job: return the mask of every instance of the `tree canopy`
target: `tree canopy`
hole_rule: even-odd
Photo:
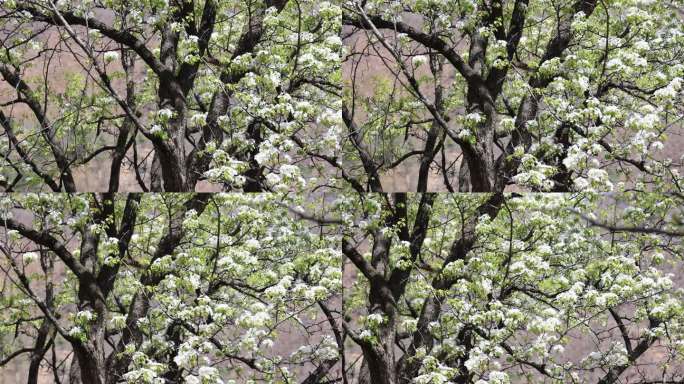
[[[681,87],[683,71],[681,1],[618,0],[450,1],[429,0],[383,1],[345,1],[343,20],[346,45],[344,119],[348,134],[347,153],[368,191],[381,191],[383,175],[403,169],[415,176],[408,187],[391,188],[387,182],[384,191],[501,191],[508,186],[534,191],[613,190],[622,182],[632,185],[643,183],[650,187],[675,186],[681,190]]]
[[[259,381],[314,384],[333,380],[339,373],[335,366],[341,358],[338,321],[341,310],[341,256],[338,239],[328,228],[291,214],[287,205],[306,203],[264,194],[168,194],[92,195],[40,194],[2,196],[0,256],[0,368],[14,359],[28,357],[29,364],[21,377],[29,383],[38,383],[40,373],[47,371],[54,383],[231,383]]]
[[[466,383],[479,384],[528,383],[677,383],[684,379],[684,285],[682,265],[684,227],[682,195],[632,192],[620,194],[432,194],[340,194],[333,199],[267,194],[11,194],[2,196],[0,226],[0,308],[0,368],[24,363],[21,378],[32,384],[47,376],[56,383],[227,383],[258,382],[312,384],[328,382],[406,384]]]
[[[80,167],[97,175],[97,165],[86,167],[96,160],[110,171],[101,191],[194,191],[201,180],[214,184],[214,189],[255,191],[302,188],[303,176],[316,176],[315,166],[304,170],[297,166],[312,154],[335,149],[340,97],[340,7],[330,2],[271,0],[227,1],[96,0],[70,1],[35,0],[21,1],[10,0],[0,2],[0,75],[4,82],[1,112],[1,187],[6,190],[85,191],[74,175]],[[122,172],[131,180],[122,190]]]
[[[522,383],[677,383],[684,380],[684,309],[682,271],[682,196],[639,196],[640,206],[624,205],[633,195],[621,196],[616,199],[599,195],[541,194],[513,195],[491,194],[372,194],[347,202],[355,213],[349,215],[342,243],[346,266],[356,278],[345,290],[345,329],[353,341],[348,348],[362,355],[353,371],[357,383],[466,383],[489,384]]]

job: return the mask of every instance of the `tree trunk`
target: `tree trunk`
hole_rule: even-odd
[[[382,347],[374,348],[371,350],[364,347],[364,360],[367,364],[369,375],[370,383],[377,384],[397,384],[393,353],[383,349],[387,346],[388,340],[381,339]],[[365,376],[363,371],[360,380]],[[393,345],[389,347],[393,349]]]
[[[370,376],[370,372],[366,358],[365,357],[362,359],[362,363],[359,371],[359,375],[358,379],[357,384],[372,384]]]
[[[71,364],[70,363],[69,374],[69,384],[82,384],[80,367],[78,362],[78,358],[74,355],[72,355]]]
[[[77,383],[92,384],[106,384],[106,371],[103,360],[100,353],[92,346],[75,343],[72,344],[75,357],[80,374]],[[74,363],[72,362],[71,370],[73,376]]]
[[[490,144],[484,142],[489,139],[485,136],[476,138],[478,142],[471,148],[464,148],[464,157],[467,162],[468,171],[470,175],[471,192],[494,192],[498,184],[496,181],[496,168],[494,160],[493,151]]]
[[[153,155],[152,163],[150,169],[150,192],[162,192],[162,185],[161,166],[160,159],[155,149],[155,153]]]
[[[50,343],[49,336],[51,328],[51,324],[49,320],[45,319],[39,328],[33,353],[31,353],[27,384],[37,384],[40,366],[43,358],[49,347]]]
[[[458,184],[458,191],[464,193],[470,192],[471,187],[470,182],[470,174],[468,164],[468,162],[465,157],[464,153],[459,167]]]

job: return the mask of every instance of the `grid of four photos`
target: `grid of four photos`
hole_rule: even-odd
[[[684,3],[676,0],[333,0],[0,0],[0,383],[57,384],[525,384],[529,383],[644,384],[684,384],[684,232],[683,151]]]

